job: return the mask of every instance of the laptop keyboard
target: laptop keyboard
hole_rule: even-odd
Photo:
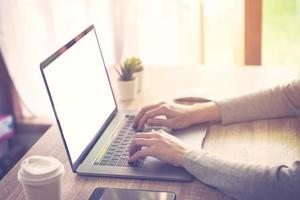
[[[128,163],[129,151],[129,146],[131,142],[133,136],[136,132],[136,130],[132,127],[133,123],[134,117],[133,115],[127,115],[124,117],[126,117],[124,126],[120,129],[119,133],[115,139],[113,141],[108,148],[107,152],[105,154],[102,158],[98,158],[94,164],[98,165],[115,166],[137,167],[142,167],[143,163],[144,163],[144,159],[140,159],[130,164]]]
[[[121,129],[120,129],[118,134],[117,136],[109,146],[104,156],[99,156],[94,163],[94,165],[113,166],[137,167],[142,167],[145,159],[140,159],[136,161],[133,163],[128,164],[129,152],[129,146],[131,142],[133,135],[138,131],[149,132],[152,130],[163,130],[170,133],[171,129],[165,127],[157,126],[149,126],[146,124],[143,130],[137,130],[132,127],[135,116],[133,115],[126,115],[125,118],[125,123]]]

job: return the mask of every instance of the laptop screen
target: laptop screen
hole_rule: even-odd
[[[91,26],[83,32],[47,59],[41,65],[45,82],[48,87],[48,91],[57,120],[62,132],[72,165],[74,164],[81,154],[101,129],[115,110],[116,106],[104,63],[93,26]]]

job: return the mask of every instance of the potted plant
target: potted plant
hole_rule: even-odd
[[[131,100],[135,98],[137,89],[137,83],[136,79],[133,75],[133,70],[132,66],[123,64],[123,65],[120,66],[120,70],[118,69],[116,69],[116,70],[119,76],[118,81],[119,100]]]
[[[124,66],[128,66],[128,67],[133,69],[134,77],[136,77],[137,81],[137,90],[138,92],[142,91],[143,85],[143,69],[142,61],[137,57],[128,57],[124,62]]]

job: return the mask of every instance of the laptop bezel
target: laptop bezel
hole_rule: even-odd
[[[40,64],[40,69],[42,76],[47,92],[55,117],[59,130],[61,136],[66,150],[69,162],[71,166],[73,172],[75,173],[78,166],[79,166],[89,153],[104,131],[110,123],[118,111],[118,107],[111,83],[111,81],[104,60],[102,52],[97,34],[93,24],[89,26],[83,31],[55,52],[42,62]],[[46,76],[44,72],[44,69],[50,65],[53,62],[60,56],[69,49],[86,35],[92,31],[94,31],[94,32],[98,46],[101,56],[101,60],[103,63],[113,97],[115,105],[115,108],[110,115],[103,125],[95,135],[88,145],[85,148],[77,159],[76,161],[72,161],[70,154],[63,132],[62,127],[60,123],[59,118],[56,111],[54,102],[48,85]]]

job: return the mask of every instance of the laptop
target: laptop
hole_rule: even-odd
[[[164,162],[152,157],[147,157],[139,160],[132,164],[128,164],[128,148],[131,142],[131,138],[137,132],[132,126],[135,113],[137,112],[118,109],[117,105],[98,40],[94,26],[91,25],[73,39],[67,43],[48,58],[40,64],[41,72],[54,113],[56,120],[68,157],[73,172],[79,175],[111,177],[133,178],[157,180],[180,181],[193,181],[193,176],[183,168],[172,166]],[[203,125],[199,125],[186,129],[172,132],[172,134],[178,137],[190,145],[195,148],[201,148],[202,142],[206,133],[207,126]],[[156,129],[161,127],[148,127],[149,130]]]

